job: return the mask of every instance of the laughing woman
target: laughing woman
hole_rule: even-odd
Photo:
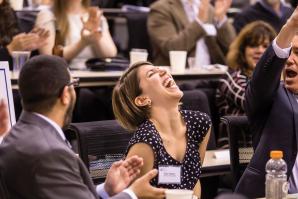
[[[144,164],[140,176],[154,168],[159,169],[159,176],[153,179],[152,183],[154,186],[173,189],[187,189],[194,190],[195,195],[200,197],[201,193],[201,188],[199,178],[210,133],[211,122],[209,117],[204,112],[180,110],[179,104],[183,94],[176,84],[171,75],[164,69],[154,66],[150,63],[146,62],[138,62],[131,66],[122,76],[114,89],[112,103],[115,116],[122,126],[135,132],[129,144],[126,156],[128,158],[134,155],[138,155],[144,159]]]

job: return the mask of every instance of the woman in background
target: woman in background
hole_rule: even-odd
[[[10,70],[12,70],[12,58],[11,56],[13,51],[33,51],[37,49],[46,44],[46,40],[49,35],[49,32],[41,28],[34,28],[31,32],[27,33],[21,33],[18,24],[17,18],[15,13],[13,9],[12,9],[8,0],[0,0],[0,61],[9,61]]]
[[[154,66],[148,62],[137,62],[128,69],[122,76],[114,89],[112,99],[113,108],[116,118],[122,126],[135,132],[129,143],[126,158],[136,155],[142,157],[144,161],[144,165],[141,169],[140,177],[155,167],[159,172],[159,177],[155,177],[152,182],[154,186],[173,189],[187,189],[194,190],[194,194],[200,198],[201,192],[201,188],[199,178],[210,133],[211,123],[209,116],[198,111],[180,110],[179,105],[183,94],[167,70]],[[167,168],[176,170],[174,181],[168,181],[163,177],[168,174]]]
[[[36,27],[43,27],[50,31],[50,36],[47,41],[47,45],[42,46],[39,50],[41,54],[55,54],[63,57],[70,62],[70,68],[75,69],[86,69],[85,62],[88,59],[96,57],[103,58],[116,56],[117,50],[110,34],[106,19],[98,8],[90,7],[90,0],[54,0],[53,3],[52,9],[42,11],[38,14],[36,22]]]
[[[252,75],[257,63],[261,57],[276,35],[275,31],[268,23],[260,21],[256,21],[249,24],[244,27],[236,38],[232,43],[229,49],[227,56],[227,64],[232,71],[231,73],[227,73],[227,79],[221,79],[216,94],[216,102],[219,112],[220,116],[229,115],[245,115],[244,108],[245,90],[248,82]],[[228,139],[226,134],[222,127],[220,126],[219,145],[225,148],[227,147]]]

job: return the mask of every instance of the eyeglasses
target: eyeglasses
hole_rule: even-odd
[[[78,78],[73,78],[73,80],[71,82],[66,85],[66,86],[70,86],[73,85],[74,87],[78,87],[80,83],[80,79]]]

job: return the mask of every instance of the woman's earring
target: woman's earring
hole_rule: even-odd
[[[151,100],[149,100],[147,101],[147,105],[150,109],[151,107],[151,102],[152,104]]]

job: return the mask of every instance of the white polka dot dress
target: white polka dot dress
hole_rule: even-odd
[[[158,169],[158,165],[166,165],[181,166],[181,184],[158,184],[158,176],[154,178],[151,182],[153,186],[172,189],[188,189],[192,190],[195,186],[199,178],[201,171],[201,161],[200,156],[198,150],[200,144],[207,133],[211,125],[211,121],[208,115],[204,113],[196,111],[182,110],[181,113],[184,120],[186,124],[187,130],[186,132],[187,136],[187,142],[186,153],[182,162],[176,160],[168,154],[163,144],[160,136],[154,125],[151,121],[147,120],[141,124],[130,141],[127,152],[131,146],[137,143],[145,143],[149,145],[153,150],[154,154],[154,168]]]

